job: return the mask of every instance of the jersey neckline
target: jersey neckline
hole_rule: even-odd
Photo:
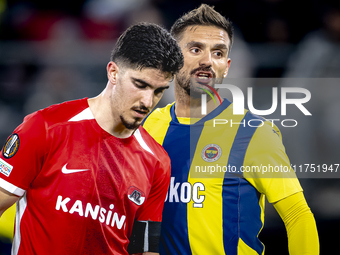
[[[214,118],[224,111],[227,107],[228,108],[231,103],[227,98],[224,98],[223,102],[217,107],[212,111],[201,119],[195,123],[191,124],[188,125],[205,125],[204,124],[205,122],[210,120]],[[171,106],[170,111],[171,121],[177,124],[182,125],[189,126],[187,125],[189,124],[183,124],[179,122],[175,113],[175,107],[176,103],[175,103]]]

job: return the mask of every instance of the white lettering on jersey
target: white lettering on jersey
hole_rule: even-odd
[[[113,204],[110,205],[108,210],[98,205],[93,206],[89,203],[86,204],[85,209],[85,214],[83,208],[83,204],[81,200],[76,200],[73,204],[69,204],[69,207],[66,207],[71,200],[71,198],[67,197],[63,199],[63,198],[60,194],[57,199],[55,210],[59,211],[60,209],[64,212],[69,212],[70,214],[77,213],[83,217],[87,217],[90,215],[93,220],[97,220],[98,214],[100,215],[98,219],[101,223],[105,223],[107,225],[111,225],[111,227],[116,226],[119,230],[123,227],[126,217],[127,216],[123,215],[119,218],[118,212],[113,212],[114,206]]]
[[[176,184],[175,179],[175,177],[171,177],[171,179],[168,193],[165,202],[167,202],[167,201],[171,203],[176,202],[189,203],[192,199],[193,203],[193,207],[196,208],[203,208],[203,203],[205,199],[205,195],[202,195],[202,191],[205,191],[205,187],[203,183],[199,182],[192,184],[188,182],[182,182],[184,183],[177,182]]]
[[[89,217],[88,216],[90,212],[92,218],[95,220],[97,219],[98,214],[100,206],[98,205],[97,204],[93,210],[93,208],[91,204],[89,203],[87,203],[85,211],[85,217]]]
[[[68,212],[68,210],[66,206],[66,204],[72,199],[68,198],[65,198],[62,202],[62,196],[58,196],[56,207],[56,210],[60,210],[60,208],[61,206],[64,212]]]

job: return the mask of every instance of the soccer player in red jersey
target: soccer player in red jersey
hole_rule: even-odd
[[[159,101],[173,76],[183,66],[183,56],[175,41],[165,29],[153,24],[140,23],[127,29],[118,40],[107,67],[108,84],[101,94],[94,98],[87,98],[66,102],[43,109],[26,116],[22,124],[16,128],[3,147],[0,157],[0,215],[15,202],[17,202],[16,220],[12,254],[44,254],[72,254],[121,254],[151,252],[157,252],[162,211],[170,179],[170,161],[165,151],[139,124]]]

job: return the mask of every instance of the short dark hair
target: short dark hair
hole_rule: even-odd
[[[215,8],[203,3],[201,6],[185,14],[181,18],[177,19],[171,28],[170,32],[175,39],[180,40],[182,34],[188,26],[198,25],[207,26],[215,26],[223,29],[227,32],[230,42],[228,51],[230,52],[233,41],[233,30],[232,23],[218,12],[213,9]]]
[[[181,50],[176,41],[167,30],[155,24],[147,23],[142,22],[129,27],[119,38],[116,43],[116,45],[111,54],[111,61],[133,69],[154,68],[158,69],[163,72],[167,72],[174,76],[183,66],[183,56]]]

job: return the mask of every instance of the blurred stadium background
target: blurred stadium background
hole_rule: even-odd
[[[301,128],[293,131],[282,130],[284,143],[292,163],[302,163],[331,164],[340,163],[339,93],[340,63],[340,4],[333,1],[309,0],[219,0],[200,1],[188,0],[100,0],[47,1],[0,0],[0,143],[4,144],[7,138],[16,126],[20,124],[26,114],[55,103],[78,98],[95,96],[103,89],[107,81],[105,68],[116,39],[130,25],[140,21],[154,22],[169,29],[174,21],[182,14],[204,3],[214,5],[215,9],[231,20],[235,27],[235,41],[231,52],[232,64],[228,76],[234,78],[330,78],[337,83],[334,87],[321,84],[313,88],[312,99],[315,103],[312,107],[313,118],[303,122]],[[337,250],[340,224],[340,183],[338,178],[302,178],[301,182],[305,191],[305,195],[317,221],[321,245],[321,254],[333,254]],[[266,246],[266,254],[288,254],[286,234],[283,224],[273,207],[269,205],[266,210],[266,221],[261,237]],[[11,215],[3,217],[0,223],[0,255],[10,255],[11,238],[12,234],[6,224],[12,229]],[[268,85],[256,84],[258,93],[256,100],[260,105]],[[173,101],[172,89],[169,89],[158,106],[162,106]]]

